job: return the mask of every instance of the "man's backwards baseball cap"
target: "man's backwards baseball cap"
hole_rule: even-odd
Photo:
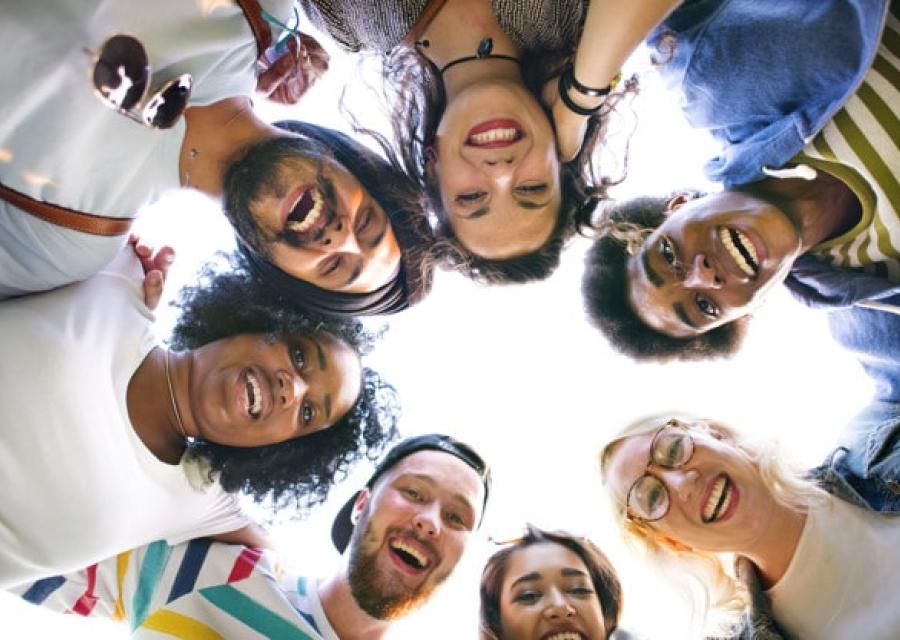
[[[461,460],[474,470],[481,479],[484,487],[483,516],[491,485],[490,469],[481,457],[468,445],[449,436],[440,434],[428,434],[409,438],[394,446],[385,456],[377,466],[374,472],[365,485],[370,490],[381,476],[405,457],[423,450],[432,450],[444,452]],[[354,526],[351,517],[354,503],[360,492],[358,490],[345,504],[335,518],[332,527],[332,541],[339,552],[343,553],[349,542]]]

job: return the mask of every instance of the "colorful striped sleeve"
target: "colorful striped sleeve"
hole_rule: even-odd
[[[62,612],[85,616],[99,616],[125,621],[135,638],[172,638],[205,640],[283,638],[287,640],[317,640],[321,637],[308,619],[295,609],[280,586],[280,568],[274,556],[256,549],[198,539],[172,547],[161,541],[119,555],[77,572],[39,581],[16,590],[19,595],[34,604]]]

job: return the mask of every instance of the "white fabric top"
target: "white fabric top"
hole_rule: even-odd
[[[784,576],[767,594],[771,601],[774,615],[779,625],[795,637],[822,640],[846,640],[850,638],[864,638],[868,640],[895,640],[900,632],[900,591],[897,587],[897,573],[900,566],[900,519],[867,511],[832,497],[828,507],[813,511],[809,514],[796,551]]]
[[[4,3],[0,37],[5,52],[0,61],[3,90],[0,94],[0,183],[34,198],[88,213],[114,217],[134,217],[141,206],[156,198],[161,191],[179,186],[178,161],[185,128],[184,118],[165,132],[148,128],[103,105],[96,97],[89,77],[94,58],[83,50],[98,51],[105,40],[116,33],[128,33],[142,41],[149,56],[152,76],[150,90],[183,73],[191,73],[194,83],[190,105],[208,105],[229,97],[254,94],[256,42],[240,8],[229,0],[157,0],[44,0]],[[0,298],[52,288],[90,276],[114,257],[125,237],[103,238],[56,227],[24,213],[0,200]],[[286,24],[292,18],[291,0],[261,0],[262,7]]]
[[[215,484],[203,490],[192,487],[182,467],[161,462],[143,445],[130,422],[126,405],[127,385],[139,365],[155,345],[150,326],[153,316],[142,302],[141,267],[130,248],[125,250],[102,272],[84,282],[43,294],[14,299],[0,304],[0,332],[3,356],[0,366],[0,588],[79,568],[114,554],[163,537],[174,543],[197,536],[235,530],[248,524],[235,498]]]

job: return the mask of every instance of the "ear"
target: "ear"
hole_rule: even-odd
[[[672,213],[686,203],[695,198],[692,194],[685,192],[676,195],[669,199],[666,204],[665,211],[667,215]]]
[[[734,439],[732,434],[724,428],[711,422],[706,422],[705,424],[706,430],[711,437],[717,440],[725,442],[733,442]]]
[[[358,494],[354,502],[350,517],[353,524],[356,525],[361,514],[368,504],[371,496],[371,491],[368,487],[364,487]]]

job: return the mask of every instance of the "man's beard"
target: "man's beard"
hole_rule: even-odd
[[[371,617],[378,620],[393,620],[403,617],[422,606],[432,595],[435,590],[446,578],[448,574],[428,576],[418,585],[412,588],[407,586],[397,577],[379,570],[377,563],[377,549],[370,553],[362,548],[366,540],[376,537],[368,522],[364,511],[354,529],[350,544],[348,576],[351,593],[358,606]]]
[[[269,193],[282,198],[286,189],[279,181],[279,174],[283,167],[292,161],[304,160],[320,167],[328,153],[318,143],[304,138],[285,136],[264,139],[252,145],[226,169],[223,180],[224,211],[226,216],[243,242],[259,255],[267,255],[269,244],[275,239],[262,228],[250,210],[251,203]]]

